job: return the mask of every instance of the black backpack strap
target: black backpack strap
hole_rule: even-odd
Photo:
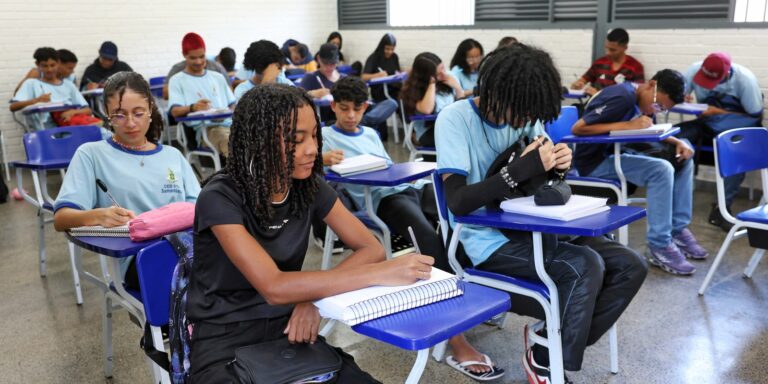
[[[144,334],[140,341],[140,346],[148,357],[159,366],[166,371],[169,372],[170,364],[169,358],[167,353],[160,351],[156,349],[153,343],[153,339],[151,331],[151,327],[147,321],[144,326]]]

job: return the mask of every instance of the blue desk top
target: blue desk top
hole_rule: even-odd
[[[367,83],[369,86],[374,85],[397,83],[402,82],[406,80],[408,76],[407,72],[403,72],[385,77],[376,78],[369,80]]]
[[[44,106],[46,105],[40,106],[34,106],[34,105],[26,107],[21,110],[23,115],[29,115],[39,113],[55,112],[68,110],[73,109],[77,109],[81,107],[79,105],[63,104],[65,105]]]
[[[216,120],[229,118],[234,114],[231,112],[225,112],[227,113],[222,113],[202,115],[188,116],[174,118],[178,122],[204,121],[212,120]]]
[[[436,167],[436,163],[428,162],[407,162],[394,164],[387,169],[364,173],[343,177],[333,172],[326,173],[326,180],[330,182],[348,183],[353,184],[375,186],[395,186],[425,177],[431,174]]]
[[[163,239],[161,238],[138,242],[133,242],[129,237],[78,237],[72,236],[68,231],[64,234],[71,242],[82,248],[107,256],[119,258],[135,255],[142,249]]]
[[[465,216],[455,216],[455,221],[459,223],[531,232],[535,231],[554,234],[586,236],[599,236],[638,220],[646,216],[645,208],[629,206],[610,206],[610,210],[570,221],[562,221],[511,213],[500,210],[492,210],[480,209]]]
[[[570,90],[562,95],[564,96],[562,97],[569,99],[581,99],[586,97],[590,96],[583,92],[574,92]]]
[[[387,316],[356,325],[352,327],[355,332],[407,350],[420,350],[433,346],[442,341],[472,328],[498,314],[509,310],[511,305],[508,293],[491,288],[471,283],[464,283],[464,295]]]
[[[66,159],[67,160],[51,160],[39,162],[21,161],[15,161],[10,163],[13,167],[21,168],[38,170],[49,169],[64,169],[69,166],[70,160]]]
[[[674,127],[662,134],[648,135],[611,136],[606,134],[587,136],[568,135],[561,138],[560,142],[569,143],[597,143],[601,144],[618,143],[645,142],[656,142],[661,141],[680,132],[680,127]]]
[[[692,108],[682,104],[678,104],[673,107],[668,111],[671,113],[677,113],[693,115],[697,116],[702,114],[703,112],[704,111],[698,108]]]
[[[436,114],[416,114],[418,115],[413,115],[408,118],[412,121],[432,121],[436,120],[437,116]]]

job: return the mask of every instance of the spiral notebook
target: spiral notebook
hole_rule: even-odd
[[[403,286],[374,286],[333,296],[319,300],[314,303],[319,310],[321,316],[341,321],[351,326],[381,317],[458,296],[463,294],[463,287],[459,278],[454,275],[433,267],[430,279]]]
[[[128,224],[121,226],[108,228],[101,226],[84,226],[72,228],[68,232],[75,237],[130,237]]]

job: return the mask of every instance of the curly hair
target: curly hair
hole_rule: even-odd
[[[407,116],[416,115],[416,104],[423,99],[432,79],[437,77],[437,68],[442,62],[438,56],[430,52],[423,52],[415,56],[411,70],[407,79],[403,85],[400,95]],[[439,93],[447,93],[452,91],[448,85],[438,81],[436,84],[436,91]]]
[[[292,216],[299,217],[306,215],[313,203],[323,173],[321,152],[322,144],[321,131],[317,129],[318,153],[313,169],[313,175],[306,179],[293,179],[296,128],[299,109],[306,106],[313,108],[312,98],[302,89],[279,84],[265,84],[256,86],[244,94],[238,103],[234,112],[229,145],[230,155],[224,168],[214,174],[226,174],[233,180],[246,204],[253,212],[259,225],[265,225],[273,218],[272,195],[290,189],[289,209]],[[316,128],[320,126],[317,116],[313,113]],[[208,183],[209,177],[203,184]]]
[[[480,64],[476,95],[480,97],[479,109],[482,115],[499,123],[503,122],[515,127],[522,127],[528,122],[539,120],[543,122],[550,121],[558,117],[561,105],[562,95],[561,78],[548,53],[540,49],[522,44],[516,44],[509,47],[499,48],[488,54]]]
[[[250,44],[244,55],[243,64],[244,68],[260,74],[270,65],[274,63],[279,63],[281,66],[284,61],[283,54],[278,46],[274,42],[267,40],[260,40]]]
[[[159,140],[163,127],[163,121],[156,103],[151,93],[149,84],[141,75],[135,72],[122,71],[114,74],[107,79],[105,83],[103,95],[104,106],[107,106],[107,115],[111,115],[108,109],[108,99],[118,95],[118,106],[121,106],[123,96],[126,90],[130,90],[135,93],[141,96],[149,102],[151,122],[150,120],[149,128],[145,135],[148,141],[155,143]],[[109,128],[114,131],[111,126]],[[109,124],[109,119],[106,123]]]
[[[346,76],[337,81],[333,86],[331,90],[331,94],[336,103],[350,101],[359,106],[368,100],[368,88],[365,83],[359,77],[353,76]]]
[[[670,69],[663,69],[656,73],[651,80],[655,80],[659,91],[666,93],[675,104],[684,102],[684,95],[685,81],[683,75],[678,71]]]
[[[35,50],[33,57],[36,63],[40,63],[51,59],[59,61],[59,53],[54,48],[48,47],[40,47]]]
[[[482,46],[478,41],[474,39],[469,38],[462,41],[459,45],[450,63],[450,67],[452,68],[456,66],[459,66],[464,74],[469,75],[471,71],[469,63],[467,61],[466,56],[469,51],[475,48],[479,49],[481,55],[484,54],[484,50]]]

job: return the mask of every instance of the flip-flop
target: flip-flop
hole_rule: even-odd
[[[487,355],[483,354],[484,361],[469,361],[459,362],[454,359],[453,356],[447,356],[445,360],[447,365],[472,378],[478,381],[490,381],[502,377],[505,372],[504,370],[495,366]],[[487,372],[474,372],[468,369],[468,367],[473,365],[481,365],[489,367],[491,370]]]

